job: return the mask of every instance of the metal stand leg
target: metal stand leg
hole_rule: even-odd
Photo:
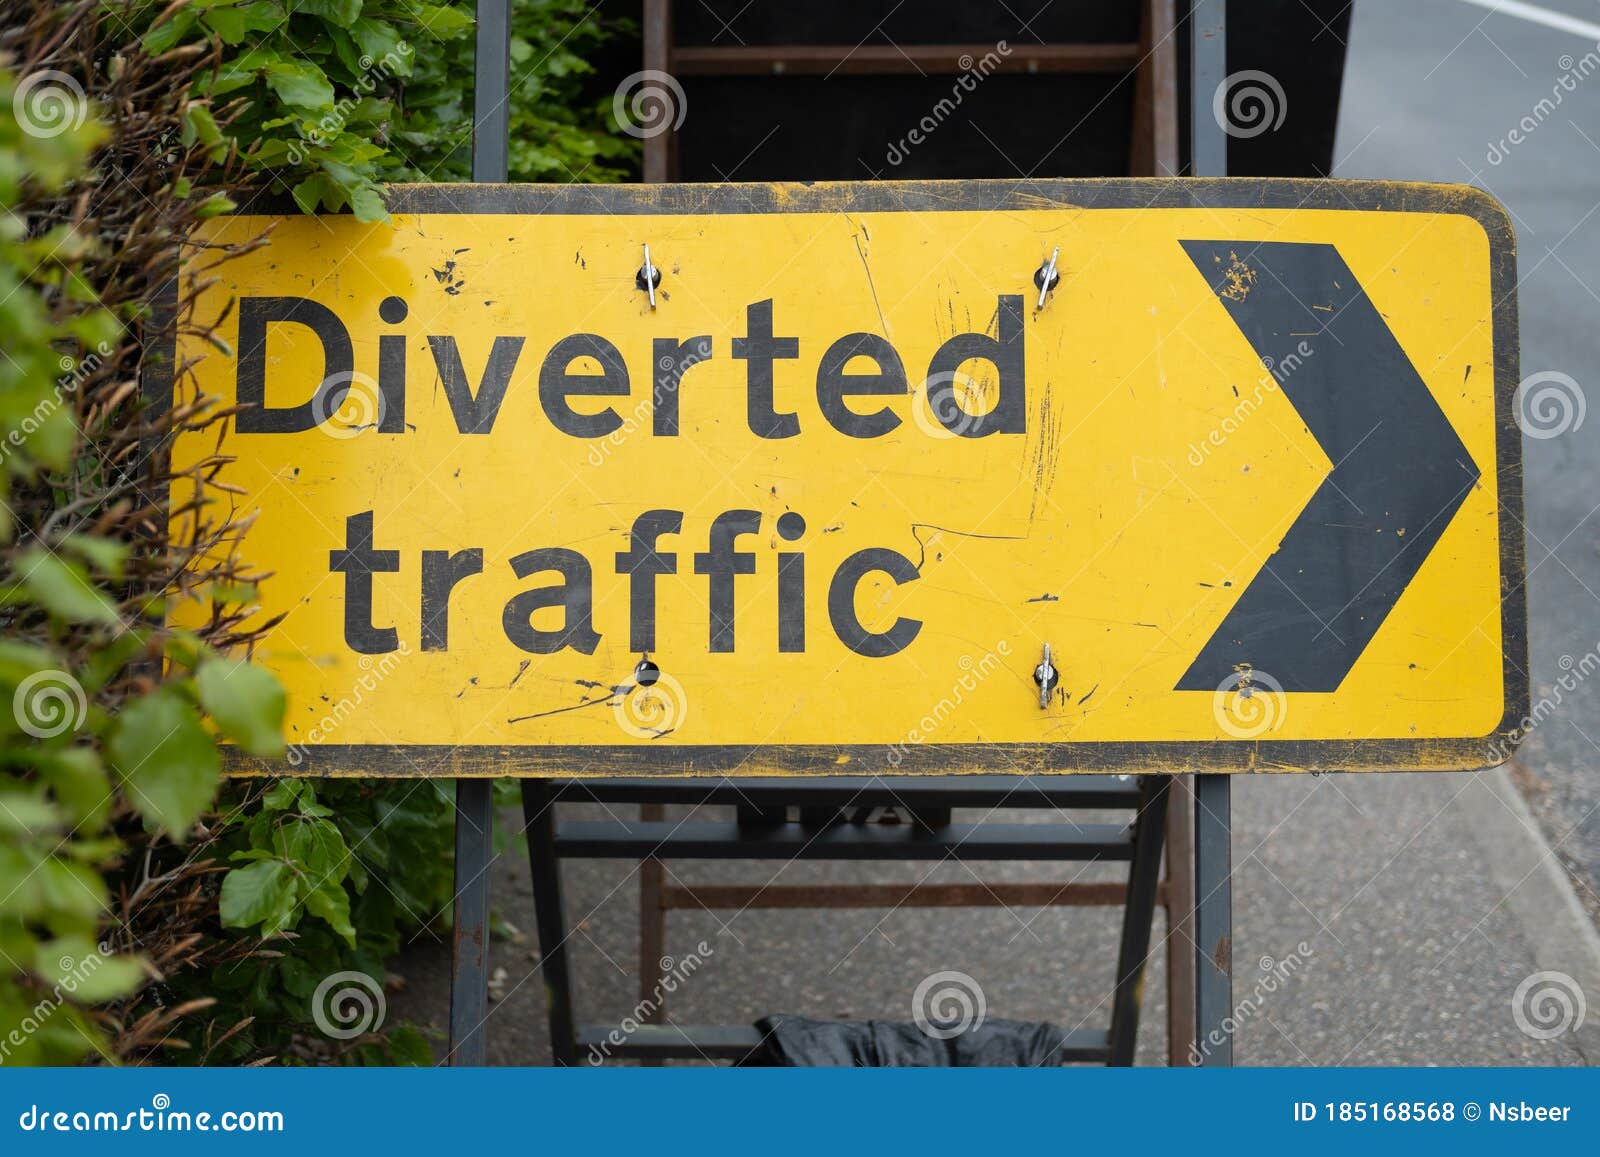
[[[1172,778],[1167,809],[1167,848],[1166,911],[1167,915],[1168,1065],[1174,1067],[1191,1066],[1196,1020],[1194,1000],[1195,969],[1194,964],[1195,942],[1193,932],[1194,886],[1194,851],[1193,836],[1194,802],[1191,776],[1179,775]]]
[[[1150,775],[1140,780],[1141,798],[1135,825],[1134,847],[1126,898],[1109,1036],[1109,1066],[1130,1066],[1134,1062],[1144,971],[1147,961],[1156,894],[1159,882],[1170,783],[1166,776]]]
[[[564,1066],[576,1065],[578,1058],[569,970],[565,949],[566,936],[559,867],[555,844],[555,813],[554,792],[545,781],[529,779],[522,782],[523,804],[541,956],[541,969],[545,982],[553,1063]]]
[[[485,778],[457,782],[454,881],[454,918],[450,1028],[450,1061],[454,1066],[482,1065],[486,1062],[487,958],[489,899],[488,867],[492,856],[493,782]],[[479,0],[476,4],[473,157],[473,181],[502,182],[507,179],[509,136],[509,72],[510,0]]]
[[[1229,1067],[1233,1065],[1233,1040],[1230,1028],[1232,1013],[1231,781],[1227,775],[1196,775],[1195,780],[1195,883],[1196,905],[1194,914],[1196,1023],[1195,1038],[1202,1065]]]
[[[1190,174],[1195,177],[1219,177],[1227,175],[1227,155],[1229,138],[1213,112],[1213,95],[1227,75],[1226,48],[1226,0],[1190,0],[1190,26],[1189,30],[1191,73],[1189,120],[1190,124]]]
[[[639,990],[641,1007],[646,1010],[642,1020],[648,1024],[663,1024],[666,1014],[665,1003],[660,994],[660,986],[663,979],[661,961],[665,955],[666,913],[664,902],[665,869],[660,860],[652,857],[642,861],[640,868]],[[656,822],[665,818],[665,808],[658,804],[645,804],[640,809],[642,822]],[[658,1058],[644,1060],[640,1063],[647,1067],[658,1066],[663,1062]]]
[[[492,856],[493,821],[492,780],[466,779],[457,781],[456,809],[449,1063],[454,1066],[480,1066],[486,1064],[487,960],[489,902],[489,867]]]
[[[1232,1015],[1231,966],[1232,932],[1230,821],[1231,786],[1227,775],[1195,775],[1194,876],[1195,1043],[1202,1065],[1232,1066],[1232,1036],[1222,1028]],[[1212,96],[1227,74],[1226,44],[1227,0],[1189,0],[1191,69],[1190,110],[1191,174],[1196,177],[1227,176],[1229,138],[1212,112]]]

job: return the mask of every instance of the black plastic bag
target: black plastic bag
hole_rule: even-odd
[[[1066,1031],[1051,1023],[989,1020],[945,1039],[936,1026],[929,1032],[915,1024],[883,1021],[826,1021],[788,1014],[775,1014],[756,1022],[764,1043],[739,1063],[749,1067],[1029,1067],[1061,1065]]]

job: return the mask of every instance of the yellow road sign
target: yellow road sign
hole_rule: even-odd
[[[1518,432],[1509,411],[1517,376],[1512,230],[1494,201],[1468,188],[1339,183],[1110,181],[786,186],[402,187],[391,224],[286,216],[265,248],[223,265],[199,302],[231,349],[181,348],[199,364],[177,391],[253,405],[233,418],[222,479],[256,518],[243,553],[274,576],[262,586],[262,613],[285,615],[258,653],[286,683],[295,766],[306,773],[491,774],[1237,770],[1476,767],[1505,757],[1526,709]],[[212,223],[206,242],[242,242],[270,222],[246,216]],[[180,466],[214,448],[193,437],[175,446]]]

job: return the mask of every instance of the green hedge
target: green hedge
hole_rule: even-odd
[[[143,4],[145,50],[159,54],[198,37],[216,38],[225,47],[219,67],[202,91],[216,105],[238,97],[249,102],[226,132],[250,167],[276,191],[288,191],[305,211],[350,209],[364,221],[385,217],[380,184],[387,181],[457,181],[469,179],[474,49],[472,3],[431,4],[400,0],[297,0],[287,14],[285,0],[195,0],[171,13],[164,0]],[[585,58],[618,30],[580,0],[517,0],[513,15],[510,173],[512,181],[601,182],[620,179],[634,168],[637,141],[609,132],[609,97],[585,104],[582,90],[592,71]]]
[[[219,737],[263,756],[282,751],[283,694],[271,676],[237,657],[251,642],[254,590],[239,559],[209,573],[196,546],[151,542],[156,509],[126,471],[138,438],[155,439],[132,388],[150,299],[185,227],[262,192],[288,194],[306,211],[348,209],[364,220],[384,219],[383,182],[466,179],[471,145],[472,4],[380,0],[74,0],[56,9],[57,29],[18,10],[0,16],[20,64],[0,80],[0,326],[7,334],[0,385],[0,693],[15,705],[0,722],[0,1064],[69,1063],[87,1057],[175,1062],[429,1063],[427,1041],[398,1025],[346,1040],[316,1024],[311,997],[336,972],[359,971],[379,982],[404,938],[449,920],[452,785],[426,781],[220,782]],[[585,61],[627,26],[601,20],[580,0],[518,0],[514,13],[511,176],[520,181],[609,181],[634,172],[638,143],[610,124],[611,93]],[[97,111],[61,133],[18,124],[16,90],[43,75],[66,76]],[[159,626],[169,597],[200,598],[212,607],[212,627],[189,635]]]

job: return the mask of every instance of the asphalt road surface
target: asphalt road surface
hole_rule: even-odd
[[[1263,777],[1237,781],[1235,793],[1235,959],[1240,1064],[1582,1064],[1600,1061],[1600,1007],[1558,1033],[1531,1017],[1526,989],[1539,974],[1562,973],[1580,991],[1567,1000],[1600,1005],[1600,950],[1582,909],[1600,876],[1600,685],[1579,676],[1600,659],[1600,415],[1575,420],[1600,382],[1593,355],[1600,326],[1600,47],[1600,4],[1549,0],[1537,12],[1497,13],[1469,0],[1359,0],[1354,17],[1335,175],[1479,183],[1510,209],[1519,234],[1523,374],[1552,372],[1573,413],[1559,434],[1525,440],[1533,696],[1547,702],[1512,775]],[[745,1022],[782,1010],[823,1017],[910,1019],[917,983],[939,971],[960,970],[977,983],[988,1016],[1100,1025],[1106,1021],[1116,932],[1114,912],[1079,909],[899,910],[894,911],[673,913],[667,951],[680,961],[703,940],[709,949],[667,1009],[678,1023]],[[638,869],[633,864],[584,862],[567,868],[567,911],[580,1020],[617,1026],[636,1011]],[[493,868],[497,909],[521,932],[492,946],[491,965],[500,971],[488,1025],[491,1063],[549,1063],[526,862],[510,851]],[[882,866],[674,863],[680,883],[916,879],[927,869]],[[443,946],[419,941],[397,965],[406,984],[390,1000],[390,1015],[430,1025],[443,1045],[448,974]],[[1164,1061],[1164,953],[1149,976],[1140,1063]],[[981,868],[982,879],[1066,879],[1071,873],[1044,864]],[[928,878],[970,883],[973,871],[946,863]],[[1264,993],[1263,979],[1292,956],[1293,974]],[[1077,878],[1117,878],[1110,867]]]
[[[1475,183],[1495,195],[1512,215],[1518,237],[1523,375],[1565,375],[1543,383],[1571,401],[1540,418],[1536,410],[1525,427],[1548,436],[1524,438],[1526,523],[1532,695],[1540,722],[1524,742],[1517,763],[1529,773],[1522,781],[1556,851],[1568,864],[1593,911],[1600,870],[1600,681],[1590,679],[1600,643],[1600,410],[1579,422],[1590,403],[1600,407],[1597,331],[1600,321],[1600,5],[1588,0],[1559,0],[1539,5],[1554,24],[1562,14],[1589,29],[1553,27],[1463,0],[1359,0],[1352,23],[1347,81],[1336,150],[1335,175]]]

